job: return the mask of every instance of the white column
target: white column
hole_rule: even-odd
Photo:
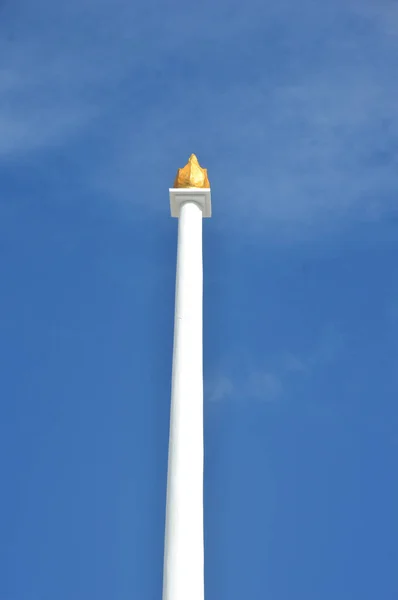
[[[204,600],[204,554],[203,519],[203,332],[202,220],[206,205],[200,201],[204,194],[196,196],[193,190],[182,190],[169,190],[175,217],[179,215],[177,262],[173,364],[166,514],[165,545],[163,585],[163,600]],[[210,189],[206,197],[210,202]]]

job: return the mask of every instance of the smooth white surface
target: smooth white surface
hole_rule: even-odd
[[[204,600],[204,553],[203,530],[203,356],[202,329],[203,322],[202,309],[203,280],[202,269],[202,208],[193,201],[182,204],[179,217],[177,263],[174,342],[168,472],[163,589],[163,600]]]
[[[170,198],[171,215],[174,217],[180,217],[180,208],[184,202],[195,202],[202,207],[202,217],[211,217],[211,192],[210,188],[169,188]]]

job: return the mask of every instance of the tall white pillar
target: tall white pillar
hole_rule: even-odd
[[[204,600],[204,550],[203,527],[203,463],[204,457],[203,438],[203,290],[202,251],[202,217],[211,215],[210,189],[183,189],[175,188],[170,190],[171,211],[173,216],[179,217],[176,286],[173,365],[166,513],[163,589],[163,600]]]

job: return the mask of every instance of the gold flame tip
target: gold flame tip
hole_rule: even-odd
[[[174,184],[174,188],[210,188],[210,184],[207,173],[207,169],[201,167],[195,154],[191,154],[187,164],[182,168],[178,169]]]

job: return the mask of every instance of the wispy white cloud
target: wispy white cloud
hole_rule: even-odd
[[[213,380],[205,382],[205,395],[207,399],[211,402],[218,402],[225,399],[230,397],[234,394],[235,390],[234,384],[230,378],[222,375],[214,378]]]
[[[288,0],[270,4],[251,0],[243,10],[236,3],[210,3],[159,8],[159,3],[132,3],[125,0],[73,0],[65,5],[44,0],[36,4],[21,0],[3,6],[0,27],[0,160],[22,158],[34,151],[71,144],[72,153],[77,142],[85,157],[83,187],[125,205],[126,212],[145,197],[145,211],[156,211],[164,205],[153,200],[171,182],[175,169],[194,150],[209,169],[218,203],[215,213],[231,222],[273,232],[284,226],[306,231],[356,219],[375,220],[389,216],[395,209],[398,126],[396,63],[398,38],[385,28],[396,18],[390,2],[360,3],[355,0],[335,2],[331,6],[305,0],[305,7]],[[88,131],[95,130],[104,150],[99,158],[91,158]]]
[[[149,79],[154,76],[162,77],[162,71],[168,69],[167,60],[175,53],[187,54],[188,45],[217,39],[220,34],[215,21],[219,12],[213,7],[210,22],[201,7],[192,4],[174,9],[152,2],[130,2],[126,0],[72,0],[67,3],[55,3],[50,0],[42,0],[33,4],[27,0],[17,0],[1,6],[0,39],[0,109],[2,116],[0,124],[0,154],[3,158],[31,151],[55,143],[67,143],[72,133],[77,134],[92,117],[113,111],[123,91],[123,86],[133,83],[130,105],[114,113],[112,118],[117,127],[112,130],[110,152],[114,151],[140,122],[134,110],[137,96],[144,92]],[[250,21],[232,14],[221,37],[229,36],[236,26],[244,30]],[[127,130],[119,126],[121,117],[127,120]],[[157,102],[163,121],[165,116],[161,104]],[[152,118],[149,110],[146,118]]]
[[[289,394],[297,382],[309,379],[323,369],[327,369],[337,360],[344,349],[346,341],[341,331],[333,324],[329,324],[321,332],[313,347],[309,352],[302,351],[293,353],[288,351],[279,356],[268,359],[261,357],[254,357],[239,361],[239,367],[231,368],[225,367],[206,381],[205,388],[205,396],[208,402],[233,401],[281,402],[289,398]],[[240,358],[235,356],[234,361]]]
[[[239,376],[239,374],[229,375],[221,374],[205,382],[205,397],[208,402],[216,402],[232,400],[245,401],[274,402],[280,399],[283,392],[283,385],[277,374],[258,369],[254,369],[247,375]]]
[[[392,75],[394,68],[391,58],[398,53],[398,40],[385,37],[369,20],[356,22],[349,8],[336,12],[335,21],[326,33],[326,43],[314,33],[318,25],[324,35],[325,24],[320,14],[311,23],[313,31],[299,19],[297,25],[287,18],[286,28],[280,25],[280,15],[271,15],[270,22],[279,28],[283,43],[273,40],[267,26],[261,35],[255,26],[243,39],[242,52],[248,62],[231,67],[228,81],[221,75],[218,83],[200,69],[195,61],[188,61],[187,68],[199,71],[192,84],[183,78],[171,83],[163,110],[156,106],[149,107],[104,175],[111,193],[114,184],[117,197],[123,196],[123,183],[133,177],[136,148],[153,166],[163,162],[169,173],[182,148],[199,147],[210,173],[218,202],[215,212],[242,227],[242,219],[252,231],[254,222],[261,229],[271,230],[275,225],[292,224],[309,232],[313,226],[328,227],[336,223],[387,218],[395,211],[396,169],[398,161],[398,110],[396,102],[398,83]],[[214,65],[223,65],[218,46],[214,46]],[[168,138],[170,163],[165,157],[162,141]],[[268,35],[273,59],[268,56],[265,39]],[[108,175],[117,165],[118,181]],[[253,44],[252,56],[245,44]],[[231,48],[231,61],[238,60]],[[356,33],[358,23],[365,31]],[[245,76],[245,68],[254,74]]]

